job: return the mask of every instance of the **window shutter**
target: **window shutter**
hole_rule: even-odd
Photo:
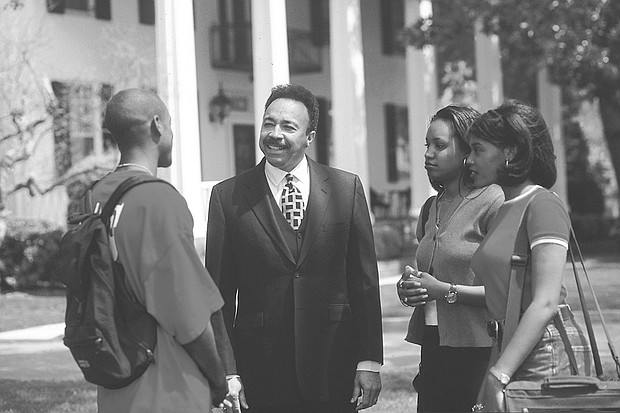
[[[319,111],[320,115],[316,133],[316,139],[317,161],[322,164],[329,165],[330,148],[332,144],[331,139],[331,121],[330,110],[331,102],[324,98],[317,98],[319,106]]]
[[[55,163],[57,176],[61,176],[68,170],[71,165],[71,152],[70,129],[70,125],[69,121],[70,115],[69,101],[70,85],[66,83],[56,81],[52,81],[52,89],[57,101],[57,105],[54,110],[53,117],[54,147]]]
[[[111,20],[111,5],[110,0],[96,0],[95,9],[95,15],[97,19],[106,20]]]
[[[65,10],[65,4],[64,0],[47,0],[47,9],[49,13],[60,14],[64,14]]]
[[[381,0],[381,19],[382,45],[383,53],[387,55],[404,55],[405,51],[404,45],[401,43],[399,34],[404,27],[404,5],[403,0]]]
[[[155,25],[155,9],[154,0],[138,0],[139,14],[139,22],[142,24],[151,25]]]
[[[398,171],[396,162],[397,138],[397,121],[396,106],[392,104],[385,104],[384,108],[385,112],[386,143],[387,154],[388,182],[398,182]]]
[[[318,47],[329,44],[330,32],[329,0],[309,0],[310,6],[311,39],[314,45]]]
[[[107,128],[104,122],[105,114],[105,109],[107,104],[111,98],[114,90],[113,86],[109,84],[105,83],[101,84],[99,92],[101,108],[102,131],[103,137],[103,146],[105,151],[113,147],[115,147],[115,143],[111,134]]]

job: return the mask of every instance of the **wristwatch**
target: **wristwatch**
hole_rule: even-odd
[[[457,299],[457,294],[456,285],[453,283],[451,283],[450,286],[448,293],[445,296],[446,301],[448,304],[452,304],[456,303]]]
[[[497,372],[494,367],[490,367],[489,372],[504,386],[508,385],[511,379],[511,377],[504,373]]]

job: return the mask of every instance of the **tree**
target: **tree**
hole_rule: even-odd
[[[6,199],[17,191],[27,190],[31,196],[45,194],[57,187],[65,184],[80,175],[93,170],[109,170],[113,165],[107,166],[108,162],[88,165],[84,168],[71,168],[59,176],[38,176],[29,172],[25,166],[33,157],[45,137],[58,132],[59,125],[54,123],[54,119],[62,109],[51,88],[51,83],[40,74],[32,60],[43,39],[43,27],[37,27],[24,21],[23,16],[18,15],[22,6],[21,2],[12,0],[0,5],[0,24],[2,28],[0,35],[0,119],[0,245],[6,234]]]
[[[421,19],[407,30],[409,43],[419,47],[428,44],[441,44],[462,36],[454,20],[458,19],[461,24],[473,25],[476,19],[480,19],[487,34],[497,34],[500,39],[505,88],[510,91],[510,96],[535,103],[535,89],[523,85],[536,85],[532,80],[543,64],[548,67],[551,81],[562,86],[580,91],[582,98],[597,99],[604,133],[617,181],[620,181],[620,1],[614,0],[463,0],[454,3],[453,12],[426,19]]]

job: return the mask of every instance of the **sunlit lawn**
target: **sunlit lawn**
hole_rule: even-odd
[[[59,323],[64,321],[64,313],[66,305],[64,290],[55,290],[51,291],[41,290],[24,293],[19,292],[4,294],[0,295],[0,332],[54,323]]]
[[[96,387],[84,381],[63,381],[59,382],[45,381],[23,381],[0,379],[0,413],[97,413],[96,402]],[[366,411],[370,413],[386,413],[409,412],[415,411],[415,394],[409,388],[392,388],[389,384],[393,382],[410,383],[410,371],[393,374],[385,371],[383,375],[384,389],[381,394],[379,403],[374,407]]]
[[[8,379],[6,375],[1,375],[0,382],[0,413],[96,413],[96,387],[82,380],[63,380],[63,373],[55,374],[51,373],[55,380],[18,380]],[[56,291],[52,293],[45,292],[15,293],[0,295],[0,332],[46,324],[62,322],[64,318],[65,300],[63,291]],[[386,363],[382,370],[383,389],[378,405],[365,411],[371,413],[394,413],[415,411],[416,395],[411,388],[414,360],[404,363],[399,358],[398,362]],[[382,287],[383,312],[385,317],[406,318],[410,310],[400,306],[393,296],[393,286]],[[384,327],[386,333],[396,330],[396,339],[401,345],[406,325],[406,320],[395,323],[386,323]],[[37,355],[36,369],[54,369],[54,353]],[[23,355],[12,357],[12,364],[26,365],[28,357]],[[415,352],[414,346],[403,344],[411,347],[411,352]]]
[[[64,373],[55,374],[54,353],[42,356],[41,365],[47,365],[48,375],[55,380],[28,380],[37,376],[30,376],[26,379],[18,380],[2,375],[0,379],[0,413],[96,413],[96,388],[82,380],[61,377]],[[417,368],[416,352],[418,348],[402,342],[406,327],[406,319],[410,310],[400,306],[395,298],[393,286],[384,286],[382,290],[386,363],[382,369],[383,388],[378,404],[366,412],[371,413],[389,413],[414,412],[417,398],[411,387],[411,380]],[[0,295],[0,332],[9,330],[63,321],[65,305],[63,291],[57,291],[51,294],[44,292],[26,294],[18,293]],[[616,253],[603,252],[598,254],[589,254],[587,256],[602,255],[597,262],[589,261],[588,265],[597,295],[611,331],[611,336],[616,339],[616,346],[620,345],[617,339],[620,335],[620,312],[617,303],[617,293],[620,289],[620,258]],[[605,372],[613,376],[614,370],[597,316],[593,315]],[[576,311],[579,307],[571,269],[567,266],[565,280],[570,293],[569,302]],[[11,359],[14,365],[27,367],[29,355],[19,355]],[[8,363],[0,363],[0,370]]]

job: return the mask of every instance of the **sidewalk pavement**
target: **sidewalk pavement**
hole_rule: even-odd
[[[51,324],[17,330],[2,332],[0,332],[0,342],[15,341],[43,341],[60,339],[64,336],[65,323],[57,323],[55,324]]]

